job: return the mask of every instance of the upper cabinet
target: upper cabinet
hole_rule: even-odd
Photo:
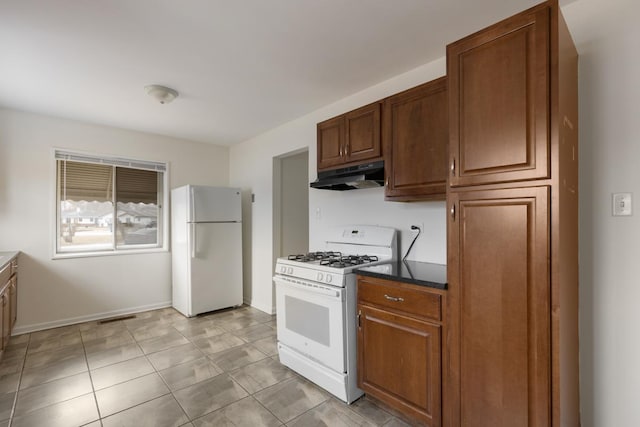
[[[437,199],[445,200],[446,194],[448,126],[447,97],[447,81],[445,76],[385,99],[383,115],[383,138],[386,158],[385,171],[386,178],[385,199],[392,201],[411,201]]]
[[[317,124],[317,167],[318,171],[357,164],[362,162],[381,159],[382,155],[381,134],[381,102],[376,102]]]
[[[550,108],[549,96],[550,15],[549,8],[537,8],[467,37],[447,47],[449,90],[450,149],[449,153],[450,183],[451,187],[550,178],[550,160],[549,126]]]

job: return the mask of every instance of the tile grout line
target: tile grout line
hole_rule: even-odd
[[[218,369],[222,371],[218,376],[225,374],[235,383],[245,391],[248,395],[248,397],[252,395],[246,390],[230,376],[227,372],[223,370],[214,362],[210,358],[208,353],[206,353],[202,350],[196,344],[192,342],[190,337],[188,337],[183,334],[178,329],[178,333],[183,336],[186,340],[200,351],[205,359],[206,359],[211,363]],[[243,398],[233,402],[231,402],[217,409],[192,419],[186,412],[183,407],[175,396],[174,391],[167,385],[171,394],[185,414],[187,418],[189,423],[191,423],[197,419],[204,417],[210,414],[226,407],[245,398]],[[225,327],[219,326],[226,333],[232,333],[223,328]],[[198,383],[196,383],[188,386],[175,391],[179,391]],[[158,373],[162,380],[166,382],[159,372]],[[174,366],[178,366],[182,364],[178,364]],[[153,368],[155,368],[152,363]]]
[[[23,358],[22,364],[14,398],[12,405],[12,408],[10,413],[9,422],[7,427],[12,427],[13,421],[17,404],[18,396],[20,389],[22,378],[24,371],[26,363],[27,352],[28,352],[32,337],[29,333],[29,337]]]
[[[255,393],[251,393],[233,378],[228,372],[221,369],[216,363],[211,360],[209,353],[206,353],[202,350],[196,344],[191,341],[191,338],[186,336],[178,330],[178,333],[184,337],[187,341],[198,349],[208,361],[222,371],[219,375],[226,375],[234,383],[248,394],[244,397],[233,402],[230,402],[214,410],[201,415],[192,419],[186,412],[175,396],[174,392],[168,385],[162,376],[152,363],[154,369],[165,383],[169,389],[171,394],[185,414],[189,422],[191,423],[196,420],[223,409],[249,397],[256,402],[268,412],[273,415],[275,419],[284,424],[285,423],[258,401],[254,396]],[[223,324],[214,326],[218,327],[227,333],[237,337],[233,332],[235,331],[224,328],[224,322],[220,322]],[[240,337],[239,338],[245,343],[241,345],[251,345],[251,342],[247,341]],[[265,359],[271,357],[256,348],[257,351],[265,356]],[[254,325],[249,325],[248,327],[266,324],[266,322],[264,323],[259,322]],[[195,384],[190,385],[175,391],[180,391]],[[251,363],[246,366],[260,362],[262,360]],[[233,349],[233,347],[221,351],[225,351]],[[178,364],[173,366],[178,366],[182,364]],[[242,369],[242,367],[236,369]]]
[[[143,352],[144,356],[149,364],[151,365],[154,371],[165,385],[169,391],[169,393],[180,408],[187,419],[189,424],[191,423],[191,419],[184,408],[180,403],[176,397],[173,391],[167,382],[155,366],[149,359],[147,354]],[[173,326],[173,323],[171,323],[171,327],[175,330],[182,336],[191,344],[195,346],[192,342]],[[134,339],[138,344],[138,342],[134,335]],[[196,346],[201,353],[203,352]],[[172,346],[168,348],[173,348]],[[163,349],[159,351],[164,351]],[[154,354],[153,352],[149,354]],[[183,363],[188,363],[187,361]],[[178,364],[177,366],[182,365]]]
[[[183,411],[184,413],[184,410],[175,397],[172,392],[168,385],[160,373],[150,361],[147,356],[148,356],[140,346],[138,340],[134,336],[132,332],[125,323],[125,329],[131,336],[135,343],[138,347],[142,353],[142,356],[137,356],[140,357],[144,357],[153,369],[154,371],[166,385],[169,392],[162,395],[139,403],[130,407],[126,408],[104,417],[103,418],[99,412],[100,416],[99,420],[102,426],[103,425],[102,420],[112,416],[126,411],[154,400],[171,394]],[[151,374],[145,374],[110,386],[105,388],[113,387],[113,386],[125,383],[134,379],[138,379]],[[133,358],[126,360],[106,365],[95,369],[99,369],[138,358],[133,356]],[[99,407],[97,403],[97,396],[96,398],[96,405],[99,411]],[[148,354],[153,354],[158,352],[150,353]],[[94,390],[94,398],[95,396],[95,388]],[[85,358],[86,356],[86,349],[85,351]],[[92,382],[92,388],[93,386],[93,379]],[[88,357],[87,359],[87,365],[88,363]],[[186,419],[189,419],[188,415]],[[83,345],[84,348],[84,342]]]
[[[100,409],[97,399],[96,392],[90,367],[88,361],[88,357],[83,336],[79,328],[80,337],[82,345],[84,355],[85,363],[87,367],[87,371],[90,380],[92,391],[93,396],[97,411],[98,416],[98,420],[101,426],[103,425],[102,420]]]
[[[285,380],[259,390],[254,393],[250,393],[245,389],[249,395],[259,406],[263,408],[277,420],[282,423],[282,426],[286,426],[286,422],[282,420],[268,408],[259,400],[254,395],[269,388],[290,380],[291,379],[285,379]],[[255,349],[265,355],[267,359],[268,358],[272,359],[273,356],[268,355],[256,347],[254,345]],[[271,321],[272,320],[262,323],[258,323],[258,325],[265,325]],[[240,387],[243,386],[239,383]],[[243,369],[241,367],[237,369]],[[257,361],[256,363],[261,362]]]

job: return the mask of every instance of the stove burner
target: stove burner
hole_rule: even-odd
[[[328,260],[336,260],[342,258],[342,254],[339,252],[335,252],[331,251],[325,252],[320,251],[316,252],[310,252],[306,254],[301,254],[289,255],[287,259],[303,262],[321,261]]]
[[[345,268],[349,266],[359,265],[364,264],[371,262],[378,261],[378,256],[360,255],[349,255],[347,256],[341,256],[337,258],[326,259],[320,261],[320,265],[322,265],[337,268]]]
[[[319,264],[323,266],[328,266],[336,268],[345,268],[351,266],[359,265],[377,261],[379,257],[371,255],[347,255],[343,256],[342,253],[333,251],[319,251],[317,252],[310,252],[306,254],[296,254],[288,256],[288,260],[291,260],[301,262],[310,262],[319,261]]]

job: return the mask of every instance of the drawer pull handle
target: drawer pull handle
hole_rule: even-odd
[[[383,296],[388,300],[396,302],[402,302],[405,300],[401,297],[396,297],[390,296],[386,294]]]

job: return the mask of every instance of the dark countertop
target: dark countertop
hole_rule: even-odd
[[[447,289],[447,265],[413,261],[394,261],[394,262],[358,268],[355,273],[363,276],[367,276],[397,281],[440,289]]]
[[[17,251],[8,251],[4,252],[0,251],[0,270],[6,266],[13,258],[19,254],[19,252]]]

